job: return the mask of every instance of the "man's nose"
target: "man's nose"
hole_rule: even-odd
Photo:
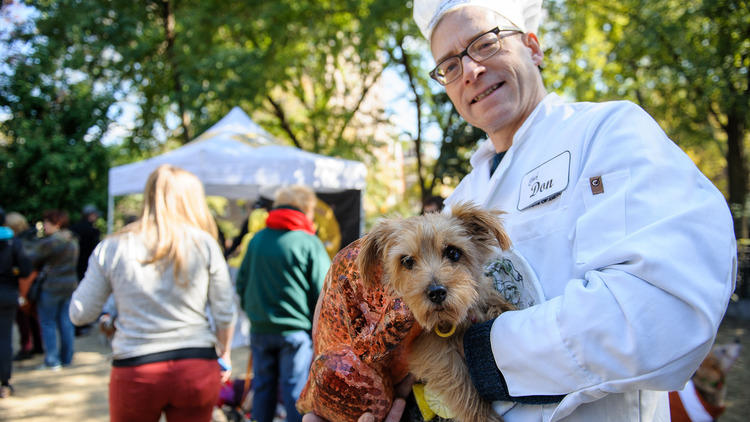
[[[475,80],[484,72],[485,68],[482,63],[478,62],[473,59],[467,54],[462,59],[463,79],[466,84],[473,82]]]

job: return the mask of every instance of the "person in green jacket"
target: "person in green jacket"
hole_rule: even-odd
[[[305,385],[313,355],[311,332],[315,306],[331,261],[323,245],[315,233],[312,220],[317,197],[310,188],[300,185],[279,188],[266,222],[266,228],[256,233],[249,244],[238,273],[236,286],[242,305],[251,323],[250,344],[253,361],[253,419],[259,422],[272,422],[280,389],[288,421],[302,421],[295,407],[295,403]]]

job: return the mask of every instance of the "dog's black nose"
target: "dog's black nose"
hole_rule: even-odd
[[[427,288],[427,294],[431,302],[436,304],[440,304],[445,301],[447,296],[447,292],[446,288],[440,285],[432,284]]]

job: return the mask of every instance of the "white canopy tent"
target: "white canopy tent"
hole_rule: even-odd
[[[329,157],[311,153],[293,147],[280,145],[276,139],[249,118],[239,107],[235,107],[223,118],[196,139],[181,147],[150,159],[111,168],[109,172],[108,203],[108,229],[112,230],[114,211],[114,196],[143,192],[148,177],[152,171],[162,164],[171,164],[192,172],[203,182],[207,195],[221,196],[232,199],[256,199],[262,192],[270,192],[278,186],[293,184],[305,184],[320,193],[330,193],[354,190],[360,192],[365,189],[366,166],[360,162]]]

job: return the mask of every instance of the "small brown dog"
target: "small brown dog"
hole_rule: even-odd
[[[708,355],[702,362],[683,390],[669,392],[670,413],[672,422],[690,422],[700,420],[715,420],[725,411],[726,377],[730,369],[740,356],[742,346],[738,338],[732,343],[714,345]]]
[[[363,241],[357,263],[366,285],[369,276],[382,261],[383,283],[390,286],[409,308],[424,331],[415,340],[409,356],[409,370],[421,381],[438,393],[444,405],[454,413],[456,420],[466,422],[503,420],[493,410],[490,403],[481,399],[472,382],[462,354],[463,333],[472,323],[487,321],[512,308],[495,287],[493,282],[483,274],[484,266],[497,246],[506,250],[510,245],[510,241],[501,224],[498,213],[484,211],[471,204],[460,204],[452,208],[452,215],[434,213],[402,219],[385,220],[376,225]]]

